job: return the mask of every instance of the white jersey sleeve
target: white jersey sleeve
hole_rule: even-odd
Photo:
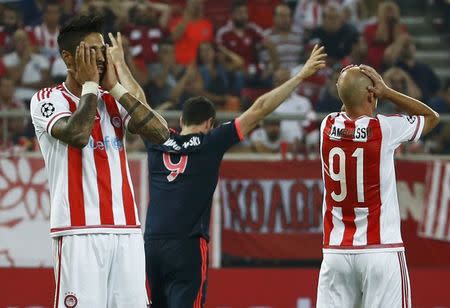
[[[50,136],[53,125],[61,118],[70,116],[72,113],[70,110],[67,100],[59,93],[50,89],[43,89],[38,92],[31,98],[30,109],[32,121],[35,128],[38,139],[40,138],[42,134],[47,132]]]
[[[121,118],[125,128],[129,127],[128,126],[128,124],[131,118],[126,109],[117,101],[116,102],[116,103],[118,107]]]
[[[378,118],[380,120],[380,124],[384,134],[388,139],[387,143],[392,146],[396,147],[404,142],[418,141],[422,133],[424,125],[425,120],[423,116],[417,116],[399,115],[387,116],[379,115]]]

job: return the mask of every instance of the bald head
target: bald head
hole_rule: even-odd
[[[339,96],[344,104],[348,108],[353,108],[361,105],[367,101],[368,97],[368,92],[367,90],[368,86],[373,86],[371,79],[360,71],[359,67],[352,67],[345,70],[341,73],[337,82],[337,87]]]

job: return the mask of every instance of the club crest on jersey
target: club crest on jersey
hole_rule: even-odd
[[[122,126],[122,119],[117,115],[113,115],[111,118],[111,124],[116,128],[121,128]]]
[[[64,299],[64,304],[66,308],[73,308],[77,307],[78,301],[78,300],[75,294],[71,292],[69,292],[64,295],[66,295]]]
[[[49,102],[45,102],[41,107],[41,113],[45,118],[49,118],[55,112],[55,108],[53,104]]]

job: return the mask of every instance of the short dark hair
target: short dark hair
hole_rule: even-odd
[[[68,51],[74,55],[76,48],[83,39],[87,36],[92,33],[102,33],[103,19],[102,15],[81,15],[75,17],[62,27],[58,36],[57,42],[58,42],[60,53],[64,50]]]
[[[47,0],[44,4],[43,8],[42,9],[43,12],[47,12],[48,8],[51,6],[57,6],[61,11],[61,7],[58,1],[56,0]]]
[[[186,100],[183,106],[182,113],[182,120],[183,124],[188,126],[191,125],[198,125],[206,121],[211,118],[215,119],[216,113],[215,107],[211,101],[205,97],[201,96],[196,96],[198,97],[193,97]]]
[[[232,12],[237,9],[243,6],[247,7],[247,1],[243,0],[234,0],[231,5],[231,12]]]

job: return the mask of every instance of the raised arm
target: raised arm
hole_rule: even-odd
[[[377,98],[390,100],[394,104],[400,109],[411,115],[419,115],[424,116],[425,121],[422,135],[424,135],[431,131],[439,122],[439,114],[431,108],[418,100],[403,94],[387,86],[380,75],[372,67],[365,65],[360,65],[361,72],[367,75],[372,81],[374,85],[368,88],[368,91],[373,93]]]
[[[119,82],[134,96],[140,101],[148,105],[145,95],[144,91],[142,88],[133,76],[125,60],[122,39],[121,34],[119,31],[117,34],[117,39],[110,33],[108,34],[111,41],[112,46],[109,48],[111,53],[111,58],[115,68]]]
[[[167,123],[164,118],[149,106],[146,99],[145,94],[142,88],[132,75],[130,70],[125,62],[121,34],[117,34],[116,40],[111,33],[108,33],[113,47],[108,47],[107,57],[108,67],[107,71],[112,73],[115,69],[119,83],[113,87],[118,91],[111,90],[111,93],[127,111],[130,116],[130,120],[128,126],[128,130],[132,133],[140,134],[143,138],[155,143],[163,143],[168,137],[169,132],[167,127]]]
[[[78,108],[68,117],[61,118],[54,124],[51,132],[52,136],[70,145],[78,148],[82,148],[87,145],[94,121],[97,108],[97,97],[99,78],[99,74],[96,63],[96,54],[94,49],[90,49],[88,45],[83,42],[77,47],[75,58],[77,70],[68,69],[68,73],[82,85],[82,91]]]
[[[240,124],[241,132],[245,135],[249,133],[258,123],[260,121],[275,110],[280,104],[286,100],[302,81],[312,75],[318,70],[325,67],[325,59],[326,55],[324,52],[324,47],[319,47],[316,45],[313,50],[310,57],[305,64],[300,72],[296,75],[278,87],[263,95],[256,100],[251,107],[238,118]]]

